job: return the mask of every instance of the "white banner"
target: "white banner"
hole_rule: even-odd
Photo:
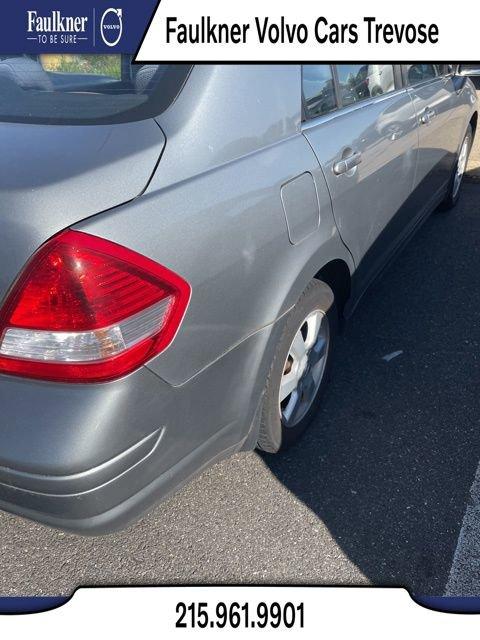
[[[38,640],[60,638],[121,638],[136,639],[148,632],[148,637],[162,639],[196,637],[208,638],[222,636],[228,638],[262,637],[293,638],[307,637],[360,638],[371,640],[404,640],[408,638],[431,638],[442,640],[478,638],[478,616],[450,615],[429,610],[417,605],[404,589],[300,587],[133,587],[129,588],[79,589],[70,601],[60,608],[48,612],[26,616],[0,616],[0,632],[3,638],[29,637]],[[297,611],[293,617],[288,613],[284,618],[287,602]]]
[[[457,3],[454,8],[446,3],[429,0],[420,3],[416,0],[407,0],[397,3],[373,0],[361,3],[351,1],[324,3],[305,1],[294,2],[283,0],[244,0],[240,3],[217,0],[161,0],[150,26],[139,49],[137,62],[218,62],[353,61],[474,61],[480,58],[478,31],[479,26],[474,3]]]

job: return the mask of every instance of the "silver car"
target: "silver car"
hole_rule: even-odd
[[[275,453],[297,441],[312,419],[324,394],[335,336],[343,319],[349,317],[369,284],[432,211],[455,206],[478,121],[475,88],[458,65],[439,64],[251,65],[134,65],[124,56],[113,71],[102,59],[92,71],[83,64],[55,67],[47,57],[0,56],[1,222],[0,285],[0,508],[58,527],[85,534],[100,534],[122,527],[213,462],[245,448]]]

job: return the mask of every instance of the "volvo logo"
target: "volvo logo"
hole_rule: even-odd
[[[107,46],[112,47],[118,44],[121,38],[123,29],[122,14],[122,9],[109,8],[103,13],[100,24],[100,29],[102,40]]]

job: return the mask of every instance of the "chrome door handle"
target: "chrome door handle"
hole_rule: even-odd
[[[436,113],[434,109],[430,108],[426,108],[424,112],[420,117],[420,124],[429,124],[432,119],[436,116]]]
[[[333,167],[333,171],[335,175],[341,175],[347,173],[353,169],[360,164],[362,160],[362,156],[360,152],[354,152],[352,155],[345,158],[336,162]]]

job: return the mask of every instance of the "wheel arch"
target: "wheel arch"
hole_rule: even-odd
[[[315,274],[314,278],[325,282],[332,290],[334,294],[339,314],[342,315],[346,304],[350,297],[352,285],[350,269],[345,261],[341,259],[334,259],[325,265]]]
[[[476,110],[472,115],[472,116],[469,122],[472,128],[472,132],[473,138],[475,137],[478,121],[478,113]]]
[[[351,271],[347,262],[340,258],[334,258],[324,263],[320,269],[314,270],[308,265],[297,280],[294,289],[297,299],[312,280],[316,279],[322,281],[332,289],[335,299],[340,318],[343,314],[344,308],[351,294],[352,282]],[[284,314],[277,322],[272,325],[263,356],[261,365],[257,374],[257,388],[259,392],[257,400],[255,416],[241,450],[251,450],[256,446],[259,430],[259,408],[263,397],[264,381],[268,373],[273,356],[275,345],[281,336],[288,314]]]

